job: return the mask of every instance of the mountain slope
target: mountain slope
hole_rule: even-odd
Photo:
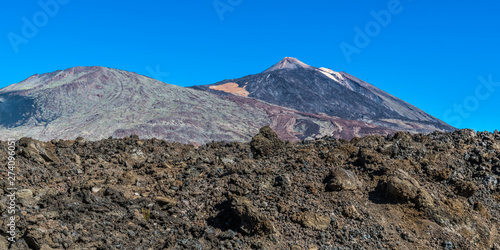
[[[422,111],[416,107],[379,89],[372,85],[344,72],[336,72],[329,69],[312,67],[294,58],[287,57],[260,74],[246,76],[238,79],[225,80],[211,85],[195,86],[193,88],[223,95],[231,94],[238,95],[244,90],[246,96],[258,99],[267,102],[309,113],[324,114],[351,120],[360,120],[397,130],[402,130],[420,132],[431,132],[435,130],[452,131],[454,128]]]
[[[23,81],[0,90],[0,139],[29,136],[41,140],[64,139],[74,139],[80,136],[90,140],[97,140],[111,136],[120,137],[136,134],[143,138],[156,138],[186,143],[203,143],[223,140],[246,141],[263,126],[270,125],[276,130],[282,139],[295,140],[320,137],[326,135],[347,139],[368,134],[391,134],[392,130],[360,121],[352,121],[321,115],[310,114],[261,102],[255,99],[223,96],[167,84],[131,72],[101,67],[76,67],[61,71],[33,76]]]

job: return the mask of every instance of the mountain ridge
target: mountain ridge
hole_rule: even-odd
[[[245,76],[241,78],[224,80],[213,84],[195,86],[191,88],[202,90],[221,95],[232,95],[231,90],[243,89],[248,92],[246,96],[263,101],[309,113],[324,114],[350,120],[360,120],[397,130],[411,131],[415,129],[419,132],[431,132],[435,129],[453,132],[454,128],[414,106],[360,79],[345,72],[336,72],[330,69],[310,66],[294,58],[287,57],[261,73]],[[415,128],[415,125],[420,123],[425,128]],[[223,88],[230,83],[232,89]]]
[[[21,137],[28,136],[41,140],[86,138],[90,140],[97,140],[110,137],[123,137],[135,134],[145,139],[156,138],[185,143],[200,144],[219,140],[246,141],[262,126],[270,125],[282,139],[294,141],[330,136],[347,139],[372,134],[386,135],[399,131],[427,133],[435,130],[450,131],[454,129],[410,104],[387,93],[370,84],[344,72],[336,72],[330,69],[310,66],[294,58],[287,57],[263,72],[237,79],[225,80],[215,84],[189,87],[184,87],[168,84],[130,71],[98,66],[80,66],[32,76],[18,83],[0,89],[0,134]]]
[[[223,97],[202,91],[168,84],[132,72],[97,66],[91,67],[76,67],[33,76],[17,84],[0,89],[0,99],[4,100],[0,105],[0,135],[20,137],[28,136],[41,140],[86,138],[92,141],[110,137],[124,137],[135,133],[142,138],[156,138],[185,143],[201,144],[213,141],[247,141],[261,126],[270,125],[278,132],[280,138],[293,141],[324,136],[333,136],[339,138],[349,138],[371,134],[391,134],[393,130],[359,121],[351,121],[334,117],[306,113],[249,98],[230,96]]]

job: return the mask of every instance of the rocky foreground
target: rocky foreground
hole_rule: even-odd
[[[0,249],[281,249],[500,249],[499,218],[500,133],[474,132],[470,130],[461,130],[449,133],[436,132],[428,135],[402,133],[386,136],[369,136],[348,141],[329,138],[293,143],[280,141],[270,127],[265,127],[248,143],[211,143],[198,147],[155,140],[141,140],[136,136],[92,142],[83,140],[41,142],[27,138],[18,140],[17,156],[16,243],[8,242],[9,205],[7,171],[7,142],[1,142],[0,155],[3,177],[0,183],[4,192],[0,200],[0,211],[4,217],[0,227]]]

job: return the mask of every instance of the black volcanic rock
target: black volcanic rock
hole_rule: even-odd
[[[283,146],[283,142],[279,138],[277,134],[273,131],[271,127],[267,126],[261,128],[257,135],[253,137],[250,143],[252,151],[256,156],[267,156],[271,155],[277,151]]]
[[[211,85],[195,86],[193,88],[225,95],[232,93],[236,89],[243,89],[248,92],[247,96],[267,102],[309,113],[324,114],[351,120],[360,120],[391,128],[397,130],[420,132],[431,132],[435,130],[453,131],[454,128],[431,116],[419,109],[379,89],[374,86],[344,72],[336,72],[329,69],[312,67],[294,58],[288,57],[261,73],[247,76],[237,79],[225,80]],[[223,88],[229,84],[233,84],[232,88]]]
[[[250,143],[216,142],[197,147],[155,139],[144,140],[133,137],[95,141],[63,140],[44,142],[24,138],[16,142],[16,183],[19,188],[15,205],[16,215],[17,242],[9,246],[8,222],[10,198],[6,195],[0,196],[0,215],[4,220],[4,227],[0,227],[0,249],[274,249],[442,249],[446,245],[450,249],[500,249],[500,196],[499,173],[492,170],[500,160],[500,133],[473,132],[469,129],[447,133],[415,134],[403,133],[386,136],[373,135],[348,141],[329,138],[286,144],[269,156],[252,158]],[[9,155],[7,142],[0,140],[0,162],[7,162]],[[450,171],[442,180],[435,179],[435,172]],[[276,138],[267,127],[261,135],[267,138]],[[372,160],[360,160],[362,152],[370,152]],[[9,186],[6,178],[1,183],[4,188]],[[420,148],[425,149],[425,154],[415,153]],[[477,158],[470,162],[464,155]],[[485,185],[485,178],[491,180],[490,185]],[[393,151],[397,144],[398,154]],[[48,155],[52,160],[44,160]]]

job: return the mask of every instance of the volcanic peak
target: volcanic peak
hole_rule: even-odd
[[[281,60],[281,61],[264,71],[264,73],[284,69],[294,70],[297,69],[313,69],[315,68],[311,66],[306,64],[295,58],[291,57],[285,57],[285,58]]]

